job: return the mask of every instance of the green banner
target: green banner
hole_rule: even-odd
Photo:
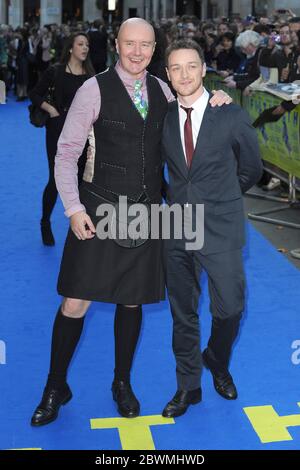
[[[223,82],[223,78],[218,75],[217,74],[208,72],[205,78],[205,88],[206,86],[209,91],[215,90],[219,90],[221,89],[231,96],[235,104],[241,104],[241,92],[240,90],[232,89],[228,89]]]
[[[267,161],[275,165],[281,169],[299,178],[300,178],[300,104],[295,109],[290,112],[286,112],[277,122],[267,123],[257,129],[260,148],[262,159]],[[248,97],[242,97],[242,102],[243,106],[248,112],[253,123],[264,110],[280,104],[282,100],[273,95],[263,92],[254,92]],[[219,77],[215,74],[208,74],[205,80],[205,85],[209,90],[216,89],[224,89],[233,99],[236,104],[240,104],[240,91],[226,88],[221,82]]]
[[[300,105],[290,112],[286,112],[277,122],[267,123],[257,129],[261,154],[263,159],[275,165],[285,171],[300,178],[300,135],[299,131]],[[243,97],[243,105],[253,120],[254,121],[264,110],[280,104],[282,100],[270,94],[262,92],[255,92],[251,97]]]

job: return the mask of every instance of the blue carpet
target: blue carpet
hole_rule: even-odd
[[[56,293],[56,280],[65,236],[68,224],[59,201],[53,215],[53,226],[57,243],[54,248],[43,247],[40,240],[39,225],[41,210],[41,194],[47,178],[47,162],[45,153],[44,130],[33,128],[28,121],[27,103],[17,103],[10,97],[7,104],[0,106],[0,172],[1,178],[0,239],[1,261],[0,382],[0,448],[85,449],[122,449],[118,429],[91,429],[90,419],[118,417],[110,390],[113,367],[113,305],[94,303],[86,320],[84,333],[70,370],[69,381],[75,398],[61,410],[57,421],[43,428],[31,428],[29,424],[30,417],[40,398],[48,367],[51,326],[60,300]],[[187,413],[172,424],[150,426],[155,449],[298,449],[300,436],[300,410],[296,403],[300,400],[299,367],[290,360],[293,353],[292,343],[299,338],[300,273],[259,234],[248,225],[248,244],[245,250],[245,260],[248,283],[248,301],[241,332],[236,344],[231,367],[239,392],[239,400],[229,402],[221,398],[214,390],[211,377],[206,370],[203,374],[203,403],[190,408]],[[155,415],[157,420],[163,407],[176,390],[174,361],[171,349],[171,320],[167,302],[145,307],[143,327],[135,362],[132,380],[135,391],[142,404],[142,416]],[[262,442],[259,426],[271,435],[275,425],[261,418],[256,422],[251,421],[244,408],[270,405],[279,416],[295,415],[296,426],[287,428],[290,437],[280,437],[280,432]],[[204,292],[200,305],[203,347],[208,339],[210,325],[206,280],[203,278]]]

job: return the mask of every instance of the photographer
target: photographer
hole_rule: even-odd
[[[271,68],[273,67],[278,69],[278,80],[282,83],[288,83],[290,80],[289,74],[295,60],[296,48],[293,44],[289,25],[286,23],[280,26],[279,37],[272,34],[269,39],[267,47],[263,49],[260,55],[259,64],[263,66]]]

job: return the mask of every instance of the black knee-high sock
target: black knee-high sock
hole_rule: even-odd
[[[51,359],[50,368],[47,385],[53,387],[59,387],[64,385],[66,381],[67,370],[79,340],[83,327],[84,321],[84,317],[78,318],[71,318],[63,315],[59,307],[53,326],[51,353]]]
[[[117,305],[115,315],[114,329],[115,339],[115,380],[130,381],[130,372],[134,354],[141,327],[142,317],[142,306],[132,307],[126,307],[123,305]]]

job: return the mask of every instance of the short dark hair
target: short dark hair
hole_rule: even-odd
[[[197,52],[202,63],[206,62],[205,61],[203,50],[199,44],[195,41],[191,39],[180,39],[171,43],[166,50],[165,61],[166,61],[166,65],[168,65],[168,61],[170,54],[174,51],[182,49],[191,49],[196,51]]]
[[[207,30],[211,30],[209,29],[215,30],[215,27],[213,23],[205,23],[202,27],[202,33],[203,33]]]
[[[254,26],[253,31],[258,32],[256,33],[260,34],[264,33],[268,35],[271,33],[270,27],[268,25],[262,24],[258,24]]]
[[[231,41],[234,42],[235,38],[235,37],[234,33],[228,31],[228,32],[225,33],[220,36],[219,41],[220,42],[222,42],[223,39],[226,39]]]
[[[285,27],[289,27],[289,23],[282,23],[281,25],[280,23],[279,30]]]

